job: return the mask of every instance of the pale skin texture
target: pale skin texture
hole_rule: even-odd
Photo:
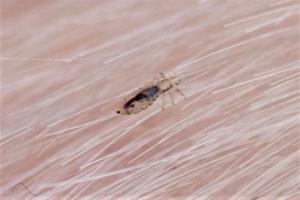
[[[298,199],[299,139],[299,0],[118,0],[114,1],[78,0],[3,0],[1,8],[1,126],[0,148],[1,152],[1,170],[0,189],[2,199],[8,200],[55,199],[97,200],[101,199],[152,199],[251,200],[258,199],[275,200]],[[173,76],[183,80],[171,93],[162,94],[150,107],[134,115],[117,115],[116,111],[132,93],[148,84],[164,79],[160,76],[153,78],[163,71],[167,78]],[[176,92],[177,87],[183,92],[186,99]]]

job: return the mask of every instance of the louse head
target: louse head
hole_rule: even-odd
[[[173,86],[177,86],[178,85],[182,82],[181,79],[180,79],[176,77],[170,77],[171,82]]]
[[[158,83],[159,88],[163,91],[167,91],[171,89],[171,88],[176,86],[180,84],[181,82],[181,80],[175,77],[171,77],[167,79],[165,79],[163,80]]]

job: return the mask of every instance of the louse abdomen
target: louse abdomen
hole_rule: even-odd
[[[130,107],[134,102],[140,101],[144,99],[147,99],[148,98],[147,95],[140,93],[138,94],[127,102],[124,106],[125,109]]]
[[[148,88],[143,90],[134,97],[127,102],[124,106],[124,109],[126,109],[130,107],[134,102],[142,101],[146,101],[150,103],[148,104],[152,104],[154,100],[156,100],[160,92],[160,91],[159,87],[155,86]]]
[[[141,92],[141,93],[146,95],[148,98],[149,99],[155,100],[158,96],[160,91],[159,87],[155,86],[148,88],[142,91]]]

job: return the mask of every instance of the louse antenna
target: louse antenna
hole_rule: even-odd
[[[29,187],[24,184],[25,183],[19,182],[21,183],[17,183],[12,189],[13,192],[19,185],[24,187],[28,192],[30,194],[33,196],[37,197],[39,194],[33,192]]]

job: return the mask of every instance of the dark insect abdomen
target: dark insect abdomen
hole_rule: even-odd
[[[160,90],[157,86],[153,86],[153,87],[145,89],[146,90],[141,91],[141,95],[142,94],[146,95],[149,99],[151,99],[155,100],[157,98],[160,91]]]
[[[125,109],[130,107],[133,103],[138,101],[145,100],[152,104],[153,101],[157,99],[158,96],[160,91],[159,87],[155,86],[148,88],[143,90],[134,97],[127,102],[124,106]]]
[[[127,102],[124,106],[124,108],[126,108],[130,107],[130,105],[134,102],[139,101],[143,99],[147,99],[147,96],[141,93],[138,94]]]

